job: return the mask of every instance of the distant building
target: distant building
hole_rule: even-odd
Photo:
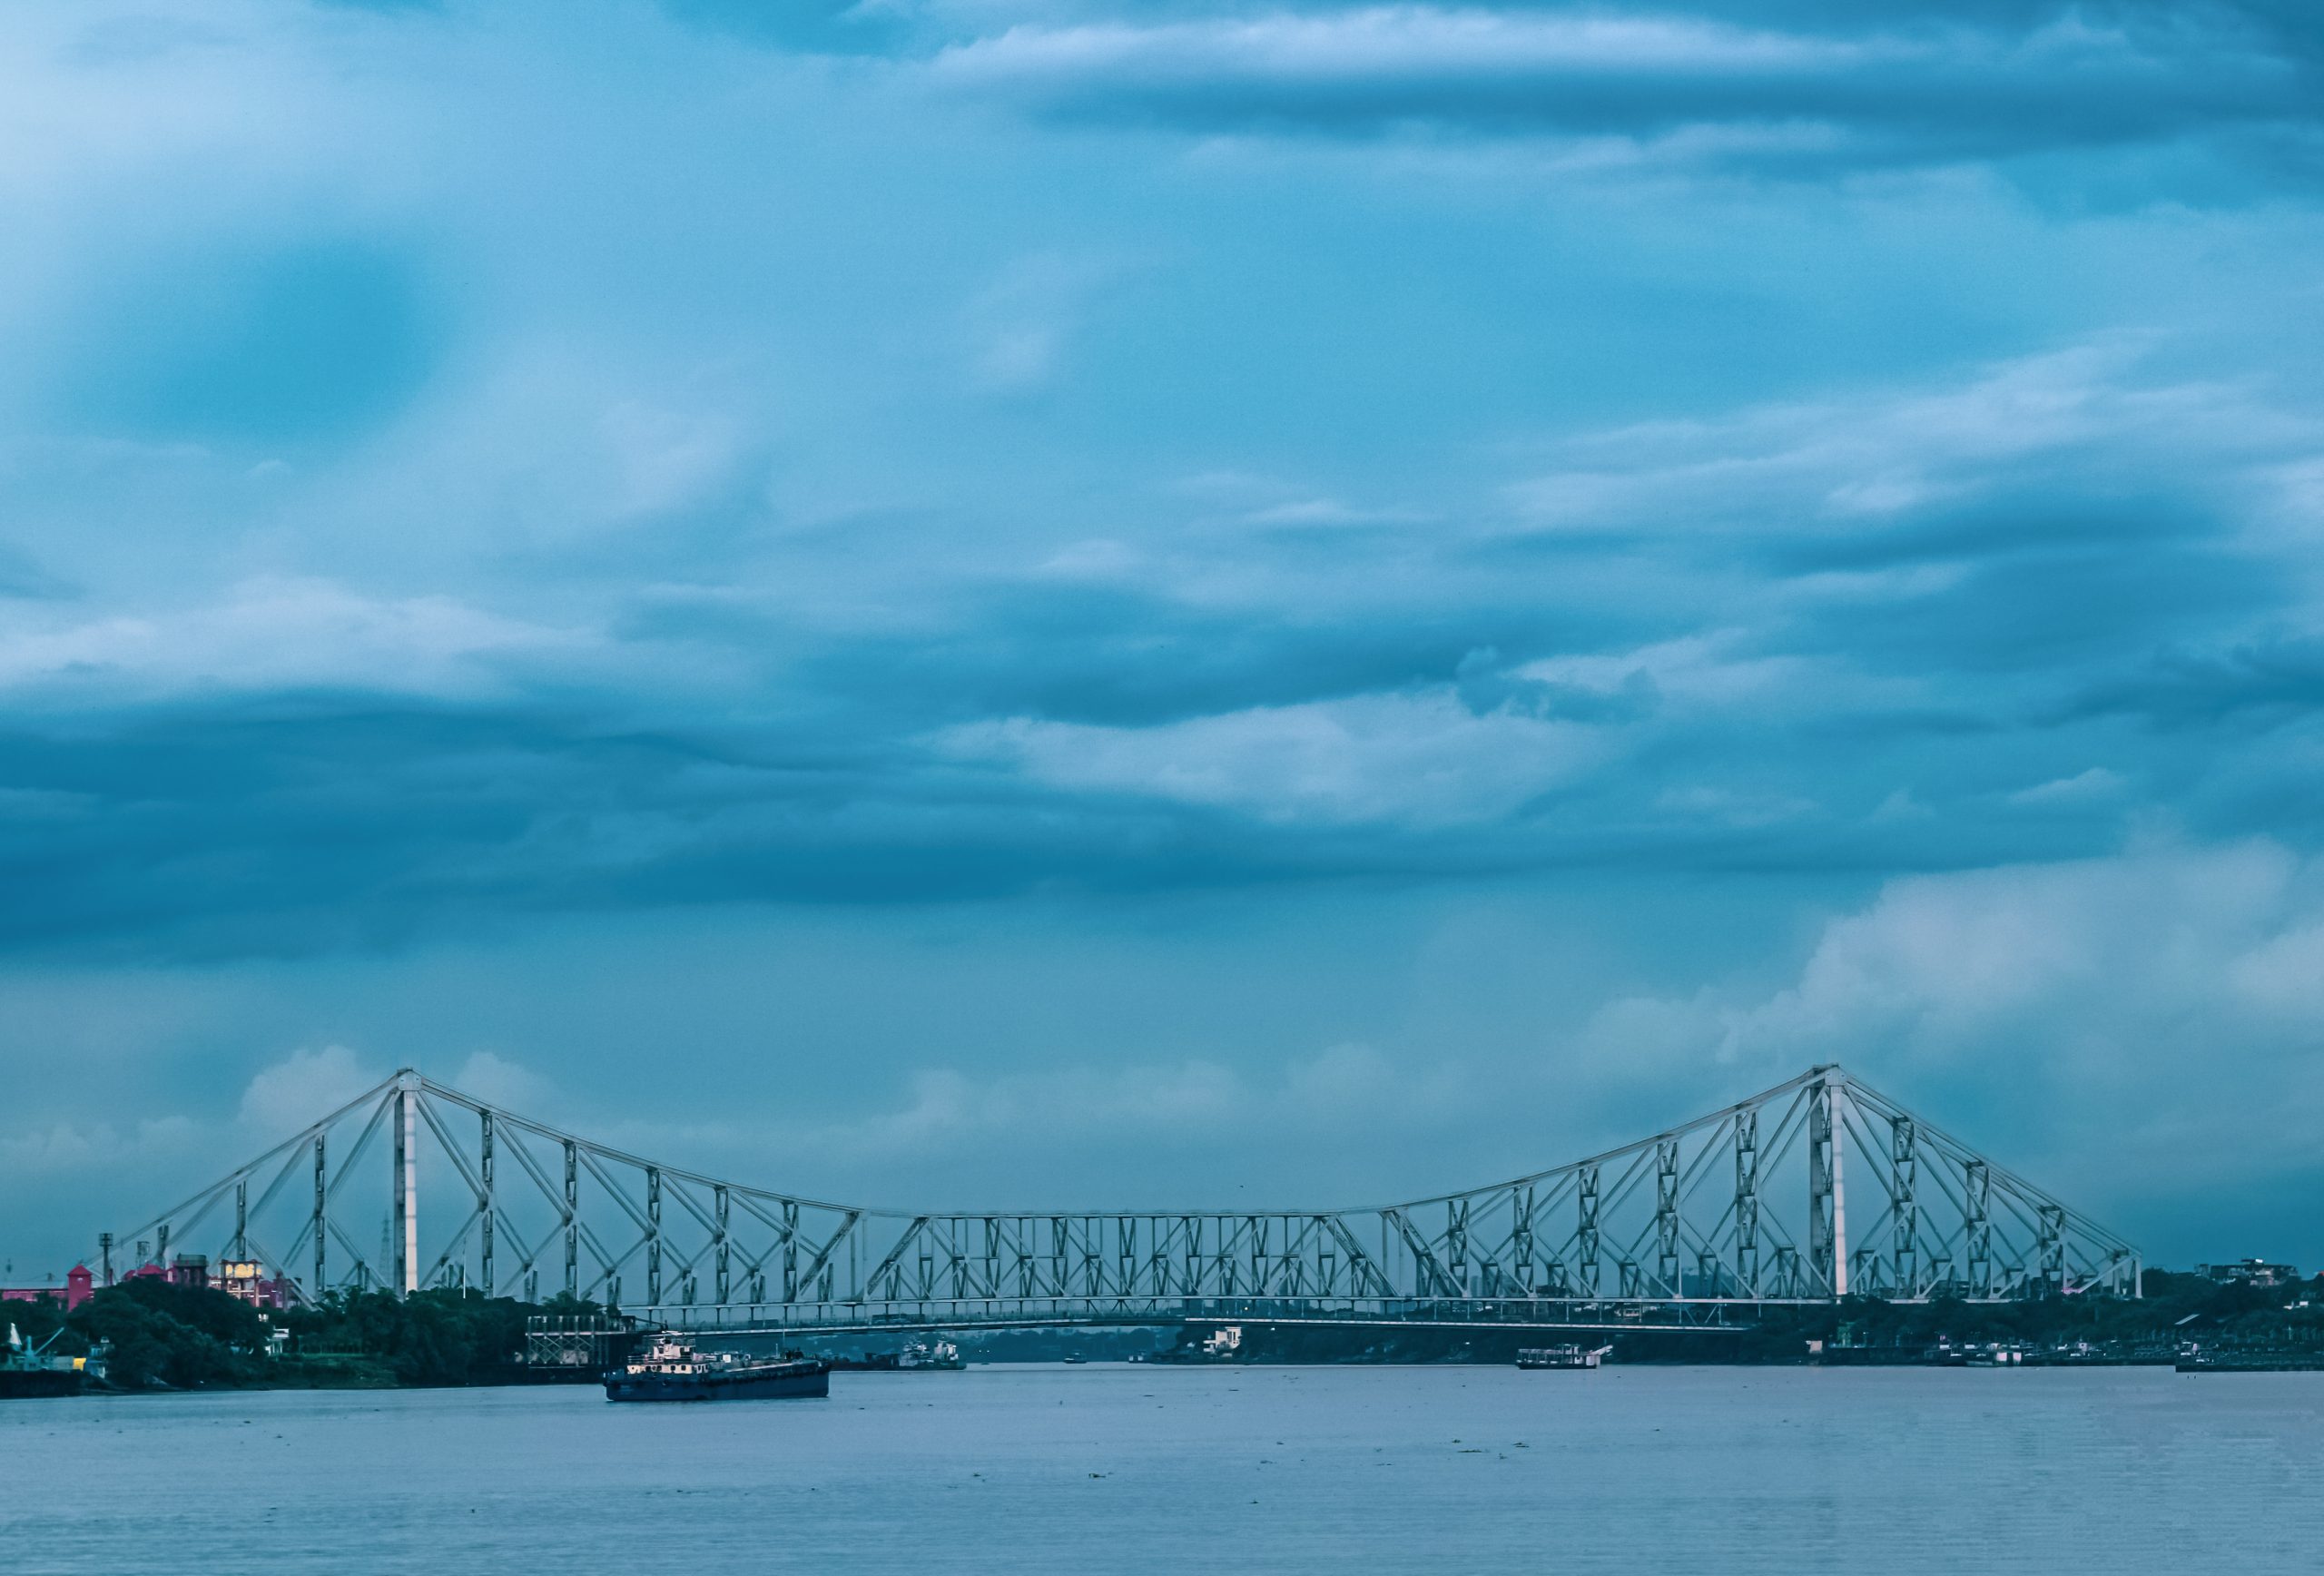
[[[161,1279],[170,1284],[201,1288],[210,1284],[209,1259],[203,1255],[177,1255],[167,1266],[156,1262],[149,1262],[127,1272],[120,1278],[123,1280]]]
[[[261,1309],[277,1309],[286,1305],[280,1280],[264,1276],[261,1262],[254,1260],[221,1260],[210,1276],[210,1284],[213,1287]]]
[[[261,1262],[252,1259],[222,1259],[213,1265],[204,1255],[177,1255],[166,1267],[157,1263],[145,1264],[122,1276],[125,1280],[159,1278],[173,1285],[216,1289],[261,1309],[278,1309],[288,1305],[284,1282],[266,1276]]]
[[[2256,1258],[2247,1258],[2231,1264],[2197,1266],[2199,1273],[2217,1282],[2227,1284],[2242,1284],[2259,1286],[2289,1285],[2300,1278],[2296,1266],[2287,1264],[2270,1263]]]
[[[0,1300],[34,1301],[44,1296],[60,1300],[68,1311],[77,1308],[94,1294],[94,1275],[84,1265],[77,1265],[67,1274],[62,1285],[19,1286],[0,1287]]]

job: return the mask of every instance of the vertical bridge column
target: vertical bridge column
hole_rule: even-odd
[[[645,1169],[647,1193],[645,1235],[647,1277],[647,1305],[657,1305],[661,1303],[661,1253],[660,1232],[661,1203],[661,1174],[658,1167],[648,1166]]]
[[[1600,1292],[1600,1173],[1598,1165],[1590,1164],[1581,1168],[1577,1175],[1577,1243],[1579,1290],[1586,1296],[1595,1297]]]
[[[394,1182],[393,1232],[394,1282],[397,1295],[405,1296],[419,1289],[418,1278],[419,1274],[417,1209],[418,1074],[408,1069],[399,1072],[392,1116]]]
[[[1967,1285],[1972,1297],[1984,1298],[1993,1295],[1990,1212],[1990,1167],[1982,1158],[1966,1161],[1964,1175],[1964,1211]]]
[[[1657,1274],[1667,1295],[1683,1297],[1680,1261],[1679,1182],[1679,1143],[1675,1138],[1657,1142],[1657,1198],[1655,1224],[1658,1258]]]
[[[567,1138],[564,1142],[563,1249],[564,1293],[569,1298],[577,1295],[578,1237],[578,1161],[576,1141]]]
[[[714,1187],[714,1266],[716,1302],[723,1306],[729,1301],[730,1259],[728,1238],[730,1207],[728,1188],[723,1183]]]
[[[1845,1297],[1849,1290],[1842,1161],[1841,1082],[1836,1069],[1825,1069],[1808,1089],[1809,1157],[1809,1273],[1819,1280],[1832,1297]]]
[[[493,1113],[487,1109],[481,1113],[480,1156],[479,1179],[481,1187],[478,1202],[481,1229],[481,1288],[485,1298],[492,1298],[495,1290],[494,1236],[497,1205],[494,1175],[495,1162]]]
[[[1916,1129],[1912,1118],[1901,1116],[1892,1118],[1891,1143],[1891,1190],[1896,1295],[1917,1296],[1922,1289],[1919,1279]]]
[[[311,1225],[313,1261],[313,1277],[310,1288],[310,1302],[320,1301],[327,1287],[327,1255],[326,1251],[328,1185],[325,1134],[318,1133],[313,1141],[313,1202]]]

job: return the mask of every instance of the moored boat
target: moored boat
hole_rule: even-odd
[[[28,1344],[12,1322],[8,1326],[6,1349],[0,1351],[0,1399],[64,1396],[80,1394],[87,1379],[104,1380],[105,1365],[102,1354],[87,1357],[53,1355],[50,1351],[63,1332],[54,1332],[43,1342]]]
[[[731,1352],[703,1352],[676,1334],[666,1332],[652,1338],[643,1352],[603,1378],[609,1402],[676,1402],[739,1399],[821,1398],[827,1395],[830,1363],[792,1353],[770,1360]]]
[[[1598,1368],[1611,1346],[1586,1348],[1578,1345],[1566,1345],[1552,1347],[1521,1349],[1517,1352],[1516,1364],[1521,1370],[1580,1370]]]

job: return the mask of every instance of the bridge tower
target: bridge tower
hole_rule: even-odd
[[[607,1148],[402,1069],[115,1242],[135,1242],[140,1268],[195,1245],[268,1264],[305,1301],[338,1285],[408,1295],[428,1285],[563,1290],[616,1305],[625,1278],[646,1294],[644,1315],[704,1328],[743,1321],[797,1331],[896,1325],[1231,1316],[1317,1321],[1477,1321],[1550,1326],[1620,1316],[1709,1328],[1776,1302],[1825,1302],[1856,1293],[1907,1301],[1956,1295],[1984,1301],[2093,1292],[2136,1296],[2140,1259],[2132,1245],[1832,1065],[1823,1065],[1734,1104],[1606,1152],[1518,1178],[1419,1200],[1332,1212],[1009,1213],[873,1210],[750,1187]],[[430,1257],[420,1258],[419,1150],[460,1182],[433,1206]],[[1850,1233],[1843,1167],[1876,1194]]]
[[[1842,1107],[1844,1079],[1836,1067],[1819,1068],[1808,1091],[1809,1273],[1837,1298],[1848,1293],[1848,1266],[1842,1153],[1845,1120]]]
[[[391,1122],[393,1137],[393,1283],[399,1297],[419,1290],[418,1160],[418,1131],[420,1075],[407,1068],[397,1075]]]

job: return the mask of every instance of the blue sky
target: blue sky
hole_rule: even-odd
[[[2173,1260],[2259,1252],[2317,1261],[2324,1059],[2324,24],[2294,0],[1405,6],[972,0],[821,5],[203,3],[0,8],[0,1049],[7,1251],[41,1266],[405,1061],[672,1158],[866,1202],[1364,1203],[1528,1169],[1837,1059]]]

